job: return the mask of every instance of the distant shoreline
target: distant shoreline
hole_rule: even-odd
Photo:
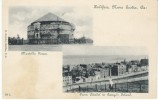
[[[81,64],[85,64],[100,63],[113,63],[125,60],[127,61],[134,60],[139,60],[143,58],[148,58],[148,56],[146,55],[71,55],[69,56],[64,56],[63,59],[63,65],[72,65]]]

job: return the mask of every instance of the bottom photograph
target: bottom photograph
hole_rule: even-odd
[[[149,90],[148,85],[148,78],[149,62],[147,50],[143,47],[113,47],[91,46],[80,46],[76,47],[72,46],[73,47],[70,46],[68,47],[63,48],[63,65],[62,69],[63,83],[63,92],[69,93],[84,92],[112,92],[143,93],[148,93]]]

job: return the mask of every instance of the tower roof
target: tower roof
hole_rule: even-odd
[[[47,14],[43,16],[35,21],[33,22],[37,22],[48,21],[65,21],[65,20],[52,13],[47,13]]]

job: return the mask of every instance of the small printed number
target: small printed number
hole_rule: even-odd
[[[9,93],[5,93],[5,96],[11,96],[11,94]]]

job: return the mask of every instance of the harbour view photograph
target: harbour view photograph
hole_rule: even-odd
[[[62,44],[63,45],[78,45],[93,44],[92,35],[92,13],[86,13],[84,9],[75,8],[69,7],[63,7],[59,8],[47,7],[45,8],[41,7],[10,7],[9,12],[9,22],[8,43],[8,47],[10,51],[57,51],[61,51]]]
[[[63,83],[63,92],[73,93],[84,92],[117,92],[138,93],[148,93],[148,79],[149,63],[148,54],[145,48],[141,47],[116,47],[94,46],[82,46],[71,49],[72,47],[71,46],[63,48],[63,65],[62,69]],[[77,52],[72,52],[72,51],[76,51]],[[69,51],[68,50],[69,47]]]

